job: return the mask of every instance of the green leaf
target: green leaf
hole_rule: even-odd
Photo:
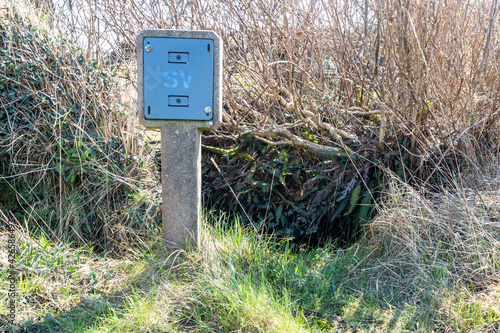
[[[331,218],[332,223],[334,219],[338,217],[345,208],[347,204],[348,200],[349,201],[347,197],[346,197],[337,208],[335,212]]]
[[[277,176],[278,179],[281,184],[282,185],[286,188],[287,187],[286,184],[285,179],[283,175],[283,172],[280,171],[282,170],[276,169],[272,172],[274,172],[274,176]]]
[[[86,158],[88,157],[90,153],[90,149],[87,149],[81,156],[82,160],[88,159]]]
[[[283,210],[283,204],[280,204],[277,209],[276,214],[276,221],[279,221],[281,219]]]
[[[367,192],[361,201],[361,206],[359,210],[359,220],[362,226],[368,220],[368,216],[371,208],[372,207],[371,202],[372,196],[370,192]]]
[[[344,216],[347,216],[352,213],[355,208],[358,201],[361,188],[361,184],[359,184],[353,189],[350,201],[350,207],[347,213],[344,214]]]
[[[63,167],[61,163],[59,162],[57,162],[55,166],[55,170],[60,173],[64,172],[63,171]]]
[[[69,183],[73,183],[76,179],[76,174],[72,173],[71,173],[66,176],[65,175],[64,181]]]

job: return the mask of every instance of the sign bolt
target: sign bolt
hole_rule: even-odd
[[[209,115],[212,111],[211,107],[210,106],[206,106],[204,110],[207,115]]]
[[[152,45],[151,44],[147,44],[145,47],[146,52],[151,52],[152,50]]]

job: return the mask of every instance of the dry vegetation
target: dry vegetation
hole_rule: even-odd
[[[72,25],[59,26],[67,35],[90,36],[86,49],[89,57],[107,59],[104,49],[109,48],[120,63],[121,72],[135,85],[135,36],[143,29],[212,29],[221,36],[224,44],[224,127],[203,137],[206,150],[222,157],[218,159],[224,178],[206,159],[204,183],[207,201],[226,211],[254,212],[250,219],[265,220],[272,230],[302,238],[321,238],[321,234],[351,238],[374,213],[361,209],[377,200],[383,183],[379,169],[381,165],[394,171],[406,181],[435,184],[451,169],[467,163],[480,163],[488,156],[499,152],[499,74],[498,1],[278,1],[140,2],[72,0],[61,14]],[[225,195],[228,185],[240,193],[241,208],[236,200]],[[344,223],[343,215],[351,219]]]
[[[370,253],[362,259],[362,269],[353,270],[354,289],[363,292],[369,291],[375,295],[404,306],[424,301],[431,307],[417,307],[416,318],[430,318],[444,326],[467,331],[483,323],[482,331],[497,330],[500,313],[500,183],[498,164],[490,170],[483,169],[449,180],[449,188],[442,193],[423,193],[394,177],[375,220],[370,223],[367,233],[360,246]],[[468,184],[456,184],[472,177],[476,180]]]
[[[37,1],[28,6],[0,0],[0,167],[0,230],[8,221],[16,223],[19,243],[20,298],[24,302],[16,326],[71,332],[158,330],[162,331],[333,331],[340,330],[449,332],[498,331],[500,319],[500,43],[499,1],[339,1],[168,1],[69,0],[61,2]],[[233,196],[226,195],[230,185],[244,205],[264,207],[258,216],[283,233],[303,232],[305,238],[313,233],[362,235],[354,243],[306,249],[288,240],[267,238],[252,231],[240,231],[238,222],[210,216],[201,252],[187,252],[182,264],[166,258],[158,237],[159,176],[154,160],[156,133],[142,131],[135,114],[135,35],[143,29],[215,29],[224,42],[224,127],[204,136],[205,153],[224,157],[216,160],[225,177],[210,165],[204,165],[207,191],[224,195],[229,210],[237,207]],[[115,258],[104,257],[88,249],[111,250]],[[2,251],[0,264],[7,265]],[[127,260],[118,259],[126,250]]]
[[[480,163],[499,153],[499,73],[498,2],[370,1],[277,1],[141,2],[71,0],[60,3],[36,2],[39,11],[46,10],[45,25],[74,41],[73,51],[62,45],[52,51],[63,59],[69,51],[85,60],[83,65],[73,56],[73,64],[59,63],[71,78],[52,76],[60,86],[40,87],[17,82],[17,86],[44,91],[56,101],[49,109],[59,112],[59,117],[48,111],[36,116],[26,131],[46,118],[53,136],[35,139],[44,150],[33,149],[16,130],[5,128],[2,156],[9,160],[3,175],[19,182],[16,191],[34,193],[38,181],[47,183],[46,188],[61,188],[53,197],[60,201],[58,216],[51,217],[52,205],[47,202],[48,219],[65,219],[63,230],[76,220],[78,238],[106,239],[111,225],[133,226],[156,214],[158,202],[143,199],[157,191],[149,157],[151,141],[138,137],[134,103],[136,82],[135,37],[142,29],[212,29],[221,36],[224,44],[223,129],[204,135],[205,150],[224,158],[218,158],[224,177],[206,160],[204,182],[206,199],[220,209],[255,212],[249,219],[264,220],[271,230],[301,238],[320,239],[323,235],[353,238],[375,212],[364,208],[375,203],[384,184],[382,169],[389,168],[406,181],[437,185],[446,173],[463,165]],[[64,166],[59,179],[46,172],[52,167],[61,169],[54,152],[58,138],[66,140],[62,150],[80,161],[80,152],[94,152],[90,145],[77,147],[83,129],[90,130],[110,146],[96,161],[107,160],[104,174],[94,179],[96,189],[72,188],[65,192],[62,182],[73,183],[87,177],[81,165],[74,161]],[[99,205],[90,207],[90,212],[62,215],[62,198],[66,197],[70,207],[81,196],[88,196],[88,202],[106,202],[109,208],[99,213]],[[23,110],[23,94],[12,96],[8,86],[3,102],[6,108]],[[58,127],[67,111],[71,116],[70,132],[65,133]],[[122,197],[134,195],[136,201],[121,209]],[[239,200],[225,195],[229,185],[239,193]],[[128,155],[125,161],[116,161],[110,156],[116,153]],[[23,57],[37,59],[32,48],[24,51]],[[35,102],[37,108],[45,108],[43,98]],[[14,45],[8,42],[6,54],[12,54]],[[109,82],[93,75],[111,75]],[[93,166],[93,170],[101,173],[103,166]],[[100,182],[111,177],[112,185]],[[85,117],[73,115],[81,110]],[[90,88],[82,83],[97,83]],[[131,209],[139,212],[130,217]]]
[[[157,204],[155,192],[157,186],[153,171],[148,165],[150,157],[139,132],[136,118],[130,115],[131,101],[127,96],[129,89],[116,73],[92,59],[88,59],[76,42],[57,35],[50,27],[50,18],[40,18],[33,7],[13,6],[4,3],[0,22],[1,48],[0,116],[1,120],[0,151],[2,169],[0,184],[2,201],[0,206],[9,218],[17,219],[34,230],[39,229],[58,239],[70,239],[75,242],[89,242],[104,248],[117,241],[126,242],[132,237],[144,234],[142,221],[156,212],[150,208]]]
[[[93,37],[88,49],[89,56],[103,56],[98,51],[102,45],[111,46],[117,59],[127,61],[135,48],[135,35],[144,28],[216,30],[224,42],[224,119],[229,138],[251,134],[271,144],[292,143],[310,150],[342,150],[351,141],[362,141],[362,150],[368,149],[363,128],[369,126],[376,131],[379,150],[385,152],[388,146],[398,143],[393,138],[401,134],[411,137],[410,151],[423,162],[441,147],[472,141],[472,150],[482,144],[499,150],[498,135],[499,64],[498,53],[497,1],[389,1],[385,2],[369,1],[215,1],[203,3],[167,1],[162,3],[154,1],[147,5],[135,2],[71,0],[73,11],[66,9],[71,33]],[[318,134],[318,142],[312,142],[305,137],[305,128]]]

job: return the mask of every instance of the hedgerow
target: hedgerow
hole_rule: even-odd
[[[140,138],[128,114],[130,107],[124,101],[124,83],[119,77],[119,73],[101,65],[98,61],[87,58],[82,50],[76,43],[35,26],[28,18],[12,11],[0,20],[0,135],[1,187],[3,191],[2,209],[13,218],[26,222],[32,229],[41,229],[58,237],[68,237],[78,242],[89,241],[105,246],[113,239],[127,240],[126,226],[139,230],[144,228],[143,220],[154,222],[150,219],[143,219],[150,211],[155,215],[156,209],[151,210],[155,197],[139,195],[142,189],[152,190],[140,180],[147,176],[150,169],[142,167],[148,163],[147,156],[141,154]]]

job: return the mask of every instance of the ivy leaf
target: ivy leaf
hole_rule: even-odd
[[[83,161],[84,160],[87,159],[87,158],[89,155],[91,151],[89,150],[91,149],[87,149],[82,155],[81,157]]]
[[[63,167],[61,163],[60,162],[56,162],[55,169],[57,172],[62,173],[63,173]]]
[[[350,207],[348,212],[343,215],[346,216],[347,216],[352,213],[357,204],[359,197],[361,188],[361,184],[358,184],[354,189],[352,192],[352,194],[350,200]]]
[[[278,223],[281,218],[283,214],[282,215],[283,211],[283,204],[280,204],[278,207],[277,211],[276,212],[276,220]]]

